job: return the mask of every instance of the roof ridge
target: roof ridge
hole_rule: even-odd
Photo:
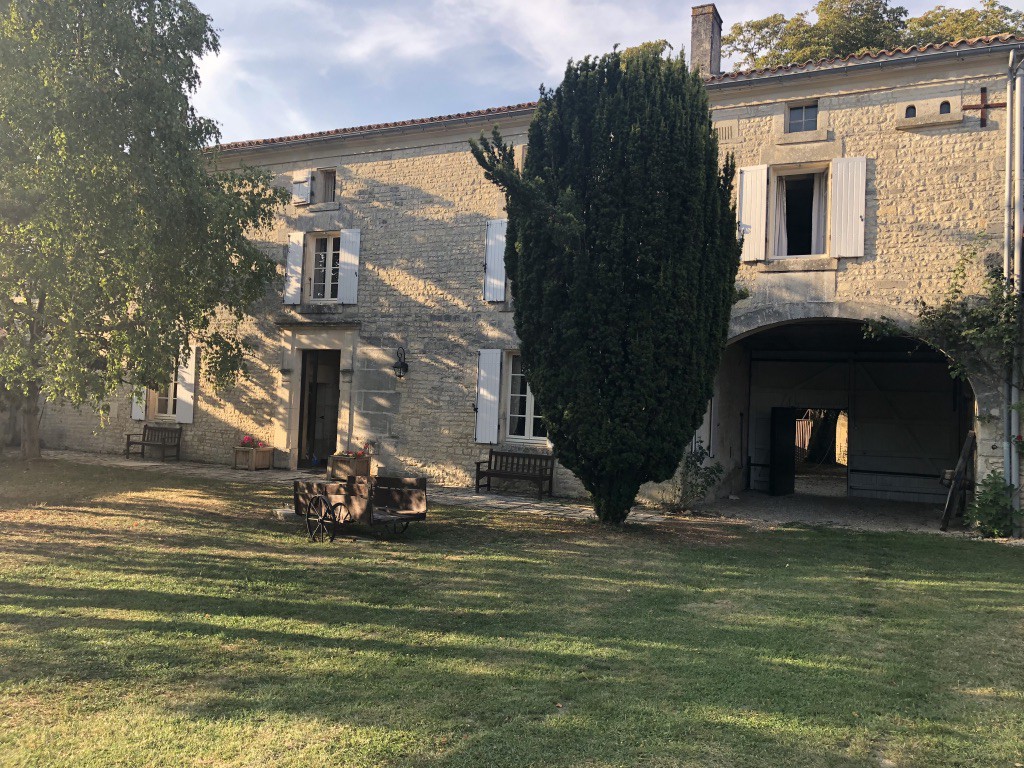
[[[214,149],[229,150],[280,144],[368,132],[432,124],[453,120],[469,119],[491,115],[502,115],[535,108],[537,102],[525,102],[518,104],[487,108],[445,115],[427,117],[333,129],[269,138],[234,141],[217,145]]]
[[[707,78],[708,82],[716,82],[743,77],[751,77],[800,69],[811,69],[845,62],[887,58],[918,53],[936,52],[944,49],[965,46],[972,47],[980,45],[988,45],[1013,41],[1024,42],[1024,37],[1009,32],[972,38],[959,38],[955,40],[889,49],[871,50],[863,52],[800,62],[793,62],[772,67],[754,68],[723,73]]]

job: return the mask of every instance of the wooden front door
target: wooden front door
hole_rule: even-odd
[[[305,350],[303,354],[299,446],[299,466],[324,466],[328,457],[334,453],[337,447],[340,388],[340,350]]]

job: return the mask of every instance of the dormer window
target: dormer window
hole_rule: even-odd
[[[916,106],[912,105],[908,105],[905,110],[905,118],[913,118],[917,117]]]
[[[812,131],[816,131],[818,127],[818,102],[813,103],[788,107],[787,122],[787,133],[792,133]]]

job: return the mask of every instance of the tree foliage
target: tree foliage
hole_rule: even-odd
[[[263,295],[277,268],[246,236],[271,223],[283,197],[260,173],[210,173],[212,158],[205,150],[220,139],[216,124],[197,115],[188,99],[199,83],[196,60],[219,46],[209,19],[187,0],[112,0],[102,3],[63,0],[11,0],[0,10],[0,330],[0,379],[17,398],[24,414],[23,452],[38,456],[38,434],[32,432],[40,398],[99,405],[122,384],[154,386],[170,379],[176,358],[196,342],[203,346],[204,368],[225,383],[241,368],[244,346],[237,325],[247,307]]]
[[[938,6],[917,17],[908,18],[907,8],[890,4],[889,0],[819,0],[812,10],[804,11],[787,18],[777,12],[764,18],[735,24],[723,39],[723,54],[737,57],[737,68],[771,67],[912,45],[917,45],[1010,32],[1024,34],[1024,12],[1016,11],[996,0],[982,0],[979,8],[961,9]]]
[[[1010,281],[1006,280],[998,269],[988,272],[980,292],[969,292],[965,289],[968,268],[979,256],[974,248],[968,250],[960,257],[945,297],[935,305],[920,299],[916,301],[917,319],[908,326],[888,318],[867,323],[866,332],[869,336],[899,336],[920,340],[948,357],[951,375],[966,381],[974,379],[994,389],[1001,389],[1008,375],[1020,386],[1024,386],[1024,362],[1017,353],[1024,334],[1021,298]]]
[[[662,42],[569,64],[563,82],[554,91],[542,88],[521,173],[498,132],[472,147],[488,178],[505,191],[509,223],[505,260],[514,298],[514,318],[527,378],[559,460],[577,475],[593,497],[600,520],[618,525],[626,518],[641,484],[671,478],[704,414],[725,340],[739,253],[731,196],[734,167],[730,157],[721,169],[703,84],[680,57],[666,57]]]

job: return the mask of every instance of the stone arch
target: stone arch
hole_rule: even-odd
[[[909,330],[917,316],[913,312],[890,305],[861,301],[800,301],[768,304],[755,304],[748,302],[751,306],[735,309],[730,320],[727,344],[731,345],[757,333],[779,326],[793,323],[834,320],[861,321],[887,319]],[[977,436],[976,477],[980,478],[1002,467],[1002,438],[999,425],[1003,405],[1001,392],[996,388],[973,379],[968,382],[974,394],[976,411],[974,420]]]
[[[849,320],[854,321],[877,320],[885,317],[905,327],[910,325],[915,318],[912,313],[887,305],[865,302],[795,302],[753,306],[734,313],[730,320],[728,343],[733,343],[755,333],[786,323],[814,320]]]

